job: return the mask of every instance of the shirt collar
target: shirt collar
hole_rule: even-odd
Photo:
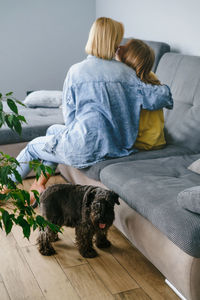
[[[93,55],[89,54],[87,57],[87,59],[97,59],[104,60],[104,59],[97,57]],[[115,58],[112,58],[110,61],[114,60],[115,61],[116,61]],[[108,61],[109,61],[109,60],[108,59]]]

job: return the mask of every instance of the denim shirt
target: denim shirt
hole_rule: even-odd
[[[69,71],[64,82],[63,95],[63,114],[65,126],[63,126],[63,130],[53,137],[46,147],[46,152],[50,148],[52,152],[61,151],[66,164],[79,168],[84,168],[105,159],[126,156],[135,151],[133,145],[136,139],[138,132],[140,114],[141,108],[149,110],[157,110],[165,107],[172,110],[173,102],[169,87],[165,85],[153,85],[143,83],[136,75],[134,70],[121,62],[114,60],[106,60],[90,55],[84,60],[72,66]]]

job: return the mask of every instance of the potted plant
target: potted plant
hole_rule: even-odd
[[[61,232],[60,227],[49,222],[39,215],[37,215],[30,203],[30,196],[28,191],[18,188],[17,183],[12,180],[9,176],[14,175],[18,183],[22,183],[22,179],[16,168],[20,165],[16,159],[0,151],[0,192],[5,186],[8,192],[4,193],[0,193],[0,203],[6,203],[10,198],[12,203],[12,209],[6,209],[6,204],[4,207],[0,206],[0,228],[8,234],[11,232],[13,225],[17,225],[21,227],[23,232],[24,237],[29,239],[32,228],[34,230],[37,228],[42,229],[48,225],[54,232]],[[18,113],[18,105],[25,105],[13,97],[13,93],[9,92],[4,95],[0,94],[0,129],[4,124],[19,134],[22,132],[22,123],[26,121],[24,117]],[[38,179],[42,172],[46,176],[53,173],[51,168],[40,163],[40,161],[33,161],[28,163],[32,169],[33,168],[36,174],[36,179]],[[12,112],[8,113],[4,111],[4,102],[6,102]],[[33,191],[36,200],[39,204],[39,194],[37,191]]]

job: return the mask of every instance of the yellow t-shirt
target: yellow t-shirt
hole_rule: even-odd
[[[148,150],[159,149],[163,147],[166,143],[164,135],[164,118],[163,111],[162,109],[154,111],[151,111],[142,109],[140,115],[139,129],[138,134],[134,147],[143,150]]]

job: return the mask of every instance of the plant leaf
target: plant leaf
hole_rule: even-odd
[[[14,93],[12,92],[8,92],[7,94],[6,92],[6,97],[10,96]]]
[[[36,218],[36,221],[40,227],[41,226],[43,229],[46,224],[45,220],[42,216],[38,215]]]
[[[22,215],[20,215],[16,220],[16,224],[19,224],[22,228],[24,236],[24,238],[25,236],[28,240],[30,236],[30,224],[28,224],[28,222],[24,219]]]
[[[5,122],[5,116],[3,111],[0,111],[0,128]]]
[[[25,224],[24,222],[23,227],[23,233],[26,238],[29,239],[30,235],[30,226],[27,221],[23,220],[27,223]]]
[[[54,171],[51,167],[47,166],[45,166],[46,170],[46,172],[50,175],[51,175],[55,172]]]
[[[13,172],[17,181],[22,184],[22,180],[21,176],[18,171],[14,169]]]
[[[3,104],[1,100],[0,101],[0,110],[2,113],[3,109]]]
[[[7,101],[7,103],[9,107],[14,113],[18,114],[18,109],[15,103],[12,99],[8,98]]]
[[[13,118],[14,116],[13,115],[9,115],[8,118],[9,123],[13,128]]]
[[[5,121],[8,127],[12,129],[13,127],[13,123],[14,122],[10,123],[9,115],[10,116],[8,113],[6,116],[5,114]]]
[[[22,129],[21,123],[20,122],[16,116],[14,114],[13,119],[13,123],[15,131],[20,135],[21,135]]]
[[[47,221],[47,223],[51,230],[55,232],[56,233],[60,232],[61,233],[62,233],[61,228],[57,225],[51,223]]]
[[[27,106],[22,102],[18,100],[15,99],[15,102],[25,107]]]
[[[11,174],[11,170],[9,165],[5,166],[4,166],[0,168],[0,177],[3,184],[7,183],[8,181],[8,175]]]
[[[4,200],[7,196],[6,194],[1,194],[0,192],[0,201]]]
[[[18,117],[18,120],[23,121],[21,122],[27,123],[27,122],[24,116],[20,115],[16,116]]]
[[[13,223],[8,212],[5,210],[4,210],[2,214],[2,218],[4,225],[6,233],[6,234],[10,233],[11,229],[12,229]]]

